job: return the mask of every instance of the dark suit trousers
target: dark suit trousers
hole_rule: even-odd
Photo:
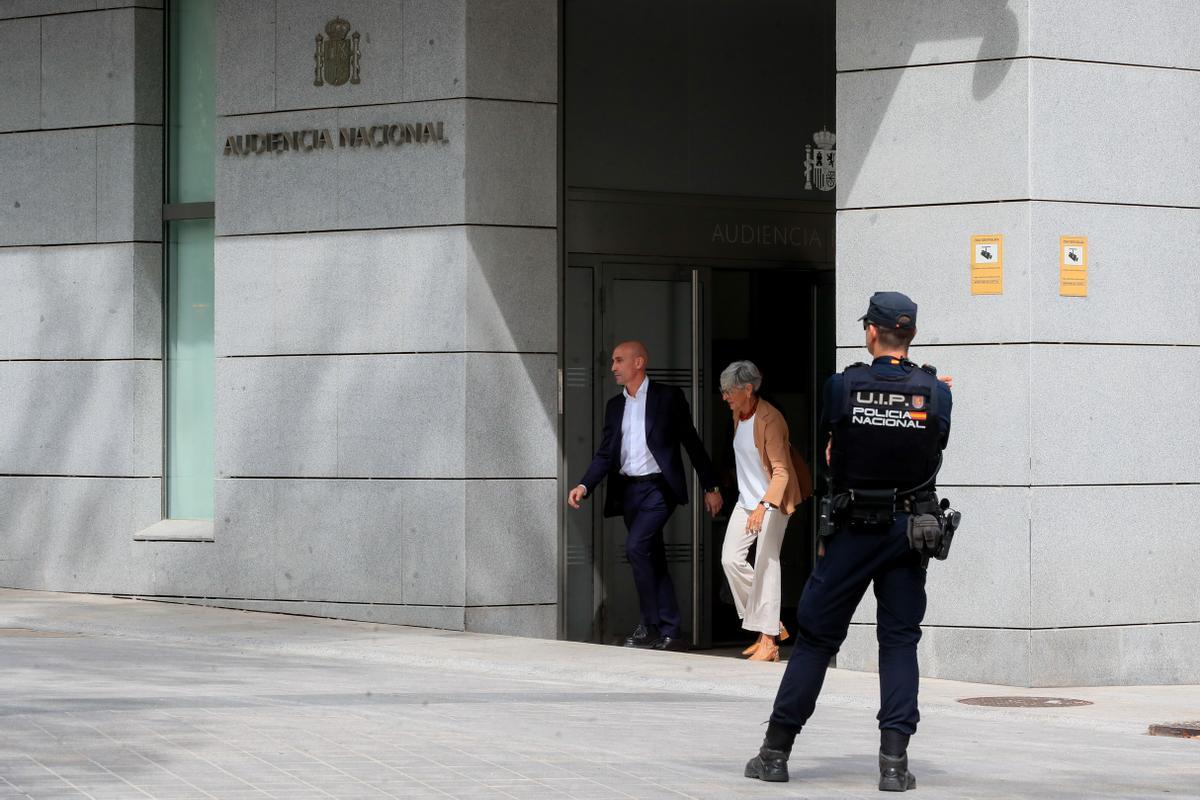
[[[668,571],[663,536],[663,530],[676,505],[668,500],[657,482],[627,483],[624,492],[624,520],[627,528],[626,553],[631,566],[639,598],[642,624],[657,626],[662,635],[676,637],[680,635],[681,618],[672,580]]]
[[[846,636],[854,612],[869,585],[873,583],[877,604],[877,636],[879,647],[880,710],[878,715],[879,727],[913,735],[919,722],[917,645],[926,608],[925,572],[918,554],[909,547],[906,532],[908,515],[902,513],[890,527],[864,531],[841,526],[826,544],[826,554],[818,560],[802,594],[797,613],[796,641],[780,686],[770,720],[788,729],[798,731],[812,714],[831,657],[837,653]]]

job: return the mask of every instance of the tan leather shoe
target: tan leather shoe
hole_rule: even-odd
[[[779,662],[779,649],[777,645],[773,644],[765,645],[759,647],[754,654],[749,657],[749,660],[768,661]]]
[[[756,652],[759,646],[759,640],[755,640],[752,644],[742,651],[742,656],[749,656]]]

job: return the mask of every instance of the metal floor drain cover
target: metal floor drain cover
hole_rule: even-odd
[[[1168,736],[1182,738],[1195,738],[1200,739],[1200,720],[1163,724],[1151,724],[1148,731],[1149,735],[1162,736]]]
[[[51,631],[43,631],[20,628],[0,628],[0,638],[17,638],[21,637],[30,638],[61,638],[74,636],[76,634]]]
[[[961,699],[957,702],[970,705],[993,707],[1020,708],[1049,708],[1074,707],[1092,705],[1092,701],[1077,699],[1057,697],[1013,696],[995,696],[991,697],[975,697]]]

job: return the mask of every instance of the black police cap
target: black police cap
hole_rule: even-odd
[[[876,292],[871,296],[868,311],[860,320],[882,327],[894,329],[914,329],[916,325],[917,305],[907,296],[898,292]]]

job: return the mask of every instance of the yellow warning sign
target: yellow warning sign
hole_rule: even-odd
[[[998,295],[1003,293],[1003,236],[999,234],[992,235],[975,235],[971,237],[971,295]]]
[[[1088,286],[1088,253],[1087,238],[1079,236],[1061,236],[1060,241],[1060,296],[1073,297],[1086,297]]]

